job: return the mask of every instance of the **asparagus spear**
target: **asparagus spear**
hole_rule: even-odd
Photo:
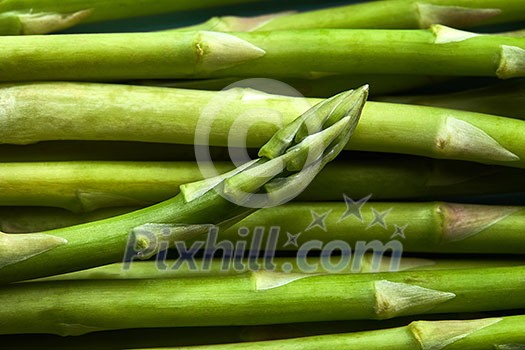
[[[517,79],[519,80],[511,80],[479,88],[451,93],[441,94],[432,94],[409,96],[388,96],[376,98],[377,100],[398,103],[414,104],[457,109],[521,119],[525,119],[525,112],[523,108],[525,104],[525,80]]]
[[[274,205],[289,200],[310,182],[326,163],[332,160],[341,150],[355,128],[367,96],[368,86],[357,90],[344,93],[322,102],[282,129],[260,150],[261,158],[222,176],[184,185],[180,195],[154,206],[117,217],[88,224],[41,233],[16,235],[0,233],[0,244],[4,247],[0,252],[0,283],[17,281],[73,271],[128,259],[127,252],[138,249],[140,257],[145,258],[167,247],[160,247],[158,240],[161,236],[172,243],[206,233],[211,225],[228,226],[255,210],[256,205]],[[261,204],[252,202],[261,198]]]
[[[203,244],[199,248],[211,250],[221,242],[232,242],[224,243],[233,253],[237,248],[237,242],[244,242],[245,250],[259,251],[268,247],[283,250],[323,250],[331,242],[340,240],[341,246],[362,256],[367,250],[380,255],[391,249],[410,252],[501,254],[523,254],[525,247],[523,233],[525,222],[525,211],[523,207],[441,203],[410,203],[376,202],[365,203],[368,197],[351,199],[346,196],[346,202],[334,203],[290,203],[278,208],[269,208],[261,210],[222,232],[219,238],[211,234],[197,240]],[[54,225],[62,225],[79,222],[81,218],[59,215],[47,219]],[[33,220],[23,228],[30,228],[36,225],[32,216],[28,215],[26,220]],[[8,228],[15,226],[18,222],[15,217],[13,224],[2,224]],[[240,236],[239,232],[247,232],[249,235]],[[317,247],[310,246],[311,242],[317,242]],[[114,215],[113,209],[106,215]],[[238,255],[244,250],[239,248]],[[101,212],[102,218],[107,213]]]
[[[226,33],[202,31],[192,32],[57,35],[51,36],[13,36],[0,38],[0,45],[3,49],[0,61],[0,81],[71,80],[104,80],[209,78],[237,76],[242,77],[264,76],[270,74],[275,77],[307,78],[343,74],[412,74],[456,76],[496,76],[502,79],[525,76],[525,70],[521,62],[525,54],[525,38],[482,35],[460,31],[435,24],[430,30],[356,30],[334,29],[240,33]]]
[[[525,346],[525,316],[519,316],[501,317],[482,319],[442,321],[416,321],[407,326],[397,328],[353,333],[325,335],[291,339],[219,345],[183,347],[177,347],[176,349],[212,350],[231,349],[251,349],[310,350],[328,350],[340,348],[349,349],[365,349],[378,350],[382,349],[399,350],[418,350],[422,349],[449,350],[459,349],[464,350],[521,349]]]
[[[117,329],[184,326],[255,325],[283,323],[363,319],[385,319],[413,315],[518,309],[525,307],[523,276],[525,267],[501,267],[503,268],[406,272],[377,274],[323,275],[286,274],[266,271],[230,276],[171,279],[141,280],[65,281],[15,284],[0,288],[0,295],[5,304],[0,311],[0,334],[28,333],[48,333],[66,335],[77,335],[95,331]]]
[[[240,3],[249,3],[260,0],[205,0],[195,1],[179,0],[175,1],[165,0],[150,1],[146,0],[122,0],[114,1],[92,0],[69,0],[65,1],[47,0],[5,0],[0,3],[0,35],[37,34],[44,34],[68,28],[81,23],[96,22],[124,18],[153,15],[157,14],[221,6]]]
[[[203,176],[196,162],[97,162],[1,163],[0,170],[2,176],[0,180],[0,206],[43,206],[64,208],[76,212],[87,212],[106,207],[143,206],[154,204],[178,194],[181,184],[202,180]],[[393,200],[410,199],[441,200],[469,196],[476,197],[508,193],[525,192],[525,184],[521,181],[525,174],[524,170],[451,161],[442,161],[415,157],[399,156],[344,160],[329,164],[297,199],[303,201],[336,201],[342,199],[343,194],[356,198],[362,198],[373,192],[375,200]],[[25,212],[3,211],[0,207],[0,226],[9,227],[10,223],[23,218]],[[221,173],[232,170],[234,166],[227,162],[215,162],[214,166]],[[30,217],[35,214],[33,209],[25,214]],[[34,227],[33,231],[41,230]]]
[[[189,144],[208,144],[212,146],[248,147],[257,148],[267,141],[276,130],[319,101],[265,94],[249,89],[233,89],[219,93],[215,92],[114,85],[71,83],[43,83],[22,85],[7,85],[0,89],[0,132],[0,143],[24,144],[47,140],[119,140]],[[419,106],[368,102],[364,111],[362,119],[352,139],[346,148],[356,150],[411,154],[437,158],[463,160],[525,168],[525,146],[522,136],[525,132],[525,125],[523,121],[460,111]],[[233,127],[247,133],[246,144],[229,141],[229,134]],[[213,120],[209,139],[201,140],[206,120]]]
[[[427,28],[434,24],[441,24],[457,28],[472,27],[482,25],[520,21],[525,20],[525,11],[521,0],[479,0],[475,1],[463,0],[388,0],[386,1],[374,1],[300,13],[283,13],[250,18],[234,17],[215,17],[202,24],[180,29],[185,30],[238,31],[270,31],[296,29],[329,28],[358,28],[394,29]]]

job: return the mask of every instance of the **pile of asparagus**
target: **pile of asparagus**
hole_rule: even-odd
[[[3,349],[45,348],[162,349],[525,349],[525,33],[520,29],[525,20],[524,0],[425,0],[341,1],[328,7],[298,12],[299,2],[288,4],[287,11],[275,13],[276,0],[141,1],[137,0],[98,1],[0,0],[0,220],[0,340]],[[92,23],[174,13],[195,17],[204,10],[218,16],[189,26],[168,25],[160,32],[82,34]],[[230,16],[238,11],[259,16]]]

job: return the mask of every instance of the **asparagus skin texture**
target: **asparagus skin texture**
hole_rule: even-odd
[[[220,233],[215,241],[211,235],[197,240],[206,242],[200,249],[225,241],[234,242],[246,242],[246,251],[255,244],[254,250],[263,249],[273,238],[272,227],[279,228],[275,237],[275,245],[277,250],[321,249],[332,241],[342,241],[345,247],[360,254],[370,251],[379,254],[402,245],[402,250],[406,252],[499,254],[523,254],[525,244],[522,232],[525,224],[525,211],[523,207],[441,203],[422,203],[366,202],[368,198],[346,198],[347,202],[305,203],[290,203],[277,208],[267,208],[255,213]],[[63,225],[77,223],[82,219],[71,215],[58,214],[47,218],[44,211],[44,225]],[[2,222],[3,226],[16,228],[18,221],[13,221]],[[39,222],[31,221],[25,228],[34,227]],[[311,242],[319,242],[320,247],[315,248],[310,246]],[[107,214],[102,212],[95,215],[114,215],[114,209]],[[296,238],[296,244],[292,244],[291,238],[288,233]],[[249,234],[241,237],[239,233],[247,230]],[[26,220],[33,219],[30,214]],[[260,242],[260,247],[253,242]]]
[[[56,35],[50,36],[6,36],[0,38],[0,46],[4,47],[0,61],[0,81],[71,80],[104,80],[215,78],[236,76],[241,77],[266,76],[270,71],[273,77],[305,78],[343,74],[397,74],[459,76],[492,76],[504,79],[525,76],[525,69],[522,63],[525,53],[525,38],[484,35],[461,31],[435,24],[430,30],[360,30],[332,29],[239,33],[227,33],[203,31],[191,32]],[[342,42],[346,45],[331,45]]]
[[[507,1],[487,0],[476,1],[460,0],[388,0],[386,1],[373,1],[299,13],[280,13],[247,18],[229,16],[225,17],[215,17],[206,22],[199,25],[176,29],[182,30],[241,31],[269,31],[299,29],[328,28],[353,28],[398,29],[427,28],[434,24],[440,24],[458,28],[464,28],[490,24],[515,22],[525,20],[525,11],[522,3],[518,0]]]
[[[354,91],[350,91],[336,96],[317,105],[278,132],[261,150],[261,158],[222,176],[184,185],[180,194],[162,203],[135,212],[92,223],[39,233],[17,235],[0,233],[0,244],[4,247],[0,252],[0,282],[4,283],[40,277],[83,269],[120,261],[126,258],[127,246],[132,241],[134,249],[152,248],[140,257],[145,258],[163,249],[154,241],[160,237],[169,238],[171,244],[205,233],[210,229],[210,225],[228,226],[257,209],[251,204],[259,191],[269,205],[292,199],[303,186],[307,186],[313,177],[340,152],[355,128],[367,97],[368,86]],[[152,236],[145,237],[143,232],[153,230]]]
[[[203,176],[196,162],[33,162],[29,163],[0,163],[0,193],[0,206],[36,206],[65,208],[74,212],[87,212],[106,207],[143,206],[154,204],[177,195],[182,184],[202,180]],[[396,157],[382,157],[367,159],[343,160],[329,164],[297,199],[301,201],[340,201],[345,194],[353,198],[361,198],[373,193],[375,200],[393,200],[410,199],[441,200],[460,197],[525,192],[525,186],[521,180],[525,174],[523,170],[504,167],[480,165],[455,161],[443,161],[426,158],[400,156]],[[3,212],[0,208],[0,225],[9,227],[9,220],[14,221],[15,211]],[[232,170],[234,166],[228,162],[214,162],[217,172],[222,173]]]
[[[442,321],[416,321],[405,327],[353,333],[325,335],[310,337],[258,342],[204,346],[180,347],[175,349],[199,350],[244,349],[278,349],[287,350],[306,349],[325,350],[340,348],[350,349],[399,350],[430,350],[453,350],[457,349],[466,350],[522,349],[525,342],[525,316],[511,316],[482,319]]]
[[[184,326],[255,325],[283,323],[367,319],[385,319],[413,315],[518,309],[525,306],[523,278],[524,267],[502,267],[489,269],[422,271],[377,274],[323,275],[284,274],[275,272],[255,272],[234,276],[195,278],[140,280],[67,281],[14,284],[0,288],[0,294],[5,305],[0,312],[0,332],[4,334],[29,333],[48,333],[66,335],[77,335],[99,330]]]
[[[165,0],[150,1],[146,0],[119,0],[115,1],[93,0],[70,0],[66,1],[46,0],[5,0],[0,3],[0,35],[21,35],[44,34],[68,28],[81,23],[97,22],[116,19],[153,15],[163,13],[184,11],[242,3],[250,3],[258,0],[205,0],[195,1],[179,0],[175,1]]]
[[[442,94],[434,94],[407,96],[387,96],[378,98],[376,100],[397,103],[402,103],[440,107],[463,110],[496,115],[520,119],[525,119],[525,112],[522,107],[525,103],[525,80],[520,79],[506,81],[491,85],[459,92]]]
[[[212,146],[221,146],[259,148],[280,128],[321,100],[287,97],[268,94],[249,89],[233,89],[222,92],[79,83],[43,83],[39,84],[6,85],[0,91],[0,143],[25,144],[48,140],[104,140],[178,143],[189,145],[205,143]],[[521,168],[525,167],[524,121],[461,111],[410,105],[370,102],[365,105],[362,119],[346,149],[367,151],[410,154],[438,158],[462,160]],[[229,134],[233,127],[241,134],[246,131],[246,142],[229,141]],[[213,120],[209,139],[201,140],[206,124],[208,120]]]

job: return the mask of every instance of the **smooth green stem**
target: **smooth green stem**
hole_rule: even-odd
[[[274,272],[254,272],[233,276],[145,280],[66,281],[16,284],[0,288],[0,295],[5,304],[0,311],[0,333],[48,333],[66,335],[77,335],[100,330],[185,326],[256,325],[282,323],[367,319],[386,319],[413,315],[519,309],[525,307],[523,275],[525,267],[501,267],[503,268],[404,272],[379,274],[323,275],[286,274]]]
[[[37,36],[13,36],[0,38],[0,45],[3,49],[0,61],[0,81],[71,80],[98,80],[171,79],[267,76],[280,77],[306,78],[345,74],[395,74],[459,76],[496,76],[500,78],[524,77],[525,71],[522,61],[525,54],[525,38],[484,35],[478,35],[437,25],[428,30],[363,30],[329,29],[239,33],[225,33],[204,31],[192,32],[174,32]]]
[[[250,3],[260,0],[201,0],[197,1],[179,0],[175,1],[167,0],[117,0],[113,1],[97,0],[69,0],[65,1],[47,0],[3,0],[0,4],[0,35],[39,34],[44,34],[68,28],[81,23],[96,22],[118,19],[192,10],[243,3]]]
[[[5,85],[0,89],[0,143],[25,144],[48,140],[105,140],[177,143],[189,145],[198,144],[202,145],[257,148],[264,144],[276,131],[321,100],[287,97],[263,93],[250,89],[233,89],[221,92],[83,83],[43,83],[39,84]],[[377,102],[368,102],[365,107],[361,121],[346,149],[368,151],[410,154],[438,158],[463,160],[521,168],[525,168],[525,121],[448,109]],[[239,139],[230,138],[230,131],[235,129]]]
[[[176,30],[246,31],[269,31],[299,29],[328,28],[355,28],[396,29],[427,28],[434,24],[442,24],[457,28],[473,27],[482,25],[513,22],[525,20],[525,12],[521,0],[479,0],[475,1],[463,0],[388,0],[386,1],[371,1],[363,3],[298,13],[280,13],[249,18],[235,17],[215,17],[202,24]]]
[[[432,94],[408,96],[387,96],[378,98],[378,100],[387,102],[423,105],[463,110],[496,115],[520,119],[525,119],[525,111],[523,107],[525,104],[525,80],[521,79],[511,80],[479,88],[451,93],[441,94]]]
[[[307,249],[312,241],[319,240],[322,247],[335,240],[343,240],[351,250],[361,253],[364,247],[380,254],[389,249],[411,252],[508,254],[523,254],[525,250],[525,238],[522,233],[525,222],[525,211],[524,207],[502,206],[492,206],[444,203],[392,203],[386,202],[368,203],[359,208],[363,202],[357,202],[362,198],[353,198],[353,202],[341,203],[290,203],[279,208],[264,209],[250,216],[222,233],[221,239],[239,241],[238,230],[242,228],[250,229],[249,243],[255,235],[255,228],[262,227],[266,229],[264,238],[269,239],[271,227],[279,227],[278,248],[287,250]],[[287,232],[293,235],[298,235],[298,248],[288,243]],[[377,240],[382,243],[376,247],[371,243]]]
[[[249,349],[260,350],[264,349],[297,350],[329,350],[341,348],[350,349],[389,350],[480,350],[507,349],[523,349],[525,342],[525,316],[502,317],[483,319],[440,321],[416,321],[407,326],[398,328],[343,334],[336,334],[299,338],[259,342],[189,347],[178,347],[179,350],[187,349],[200,350],[222,350]]]
[[[275,239],[275,248],[281,250],[320,249],[335,240],[342,240],[345,247],[359,255],[369,251],[382,255],[390,249],[408,252],[497,254],[524,254],[525,239],[522,233],[525,226],[525,211],[524,207],[479,205],[425,202],[417,203],[373,202],[362,204],[367,198],[355,197],[353,201],[334,203],[290,203],[278,208],[267,208],[251,215],[232,227],[221,232],[217,241],[246,242],[246,250],[251,249],[254,242],[258,242],[260,237],[261,243],[255,243],[254,250],[262,250]],[[15,232],[26,231],[32,228],[70,225],[94,218],[115,215],[115,210],[126,210],[122,208],[95,213],[93,217],[76,216],[70,213],[56,212],[45,209],[34,214],[32,210],[15,213],[12,218],[6,216],[1,225]],[[297,245],[290,244],[288,233],[297,237]],[[310,247],[311,241],[319,241],[317,249]],[[241,237],[238,233],[248,230],[249,236]],[[278,229],[277,234],[271,232],[273,227]],[[210,250],[214,241],[210,241]],[[198,240],[207,241],[206,237]]]
[[[107,280],[130,279],[157,279],[218,276],[229,275],[236,275],[250,271],[257,271],[255,265],[251,267],[247,264],[238,269],[231,268],[224,268],[224,260],[217,259],[212,261],[208,269],[193,269],[187,264],[183,264],[176,269],[160,269],[158,263],[153,261],[142,261],[134,262],[131,269],[125,269],[122,263],[108,265],[95,268],[36,280],[40,282],[75,280]],[[315,266],[314,274],[325,273],[336,273],[340,274],[394,272],[405,271],[469,269],[520,266],[525,265],[525,259],[471,259],[450,259],[436,258],[432,259],[411,257],[405,257],[400,261],[400,265],[393,268],[391,258],[384,257],[380,265],[374,266],[374,258],[372,254],[365,254],[356,265],[356,269],[351,269],[353,261],[343,271],[335,270],[332,266],[322,265],[319,258],[309,258],[308,263]],[[290,264],[293,268],[290,273],[301,273],[295,258],[276,258],[272,261],[276,266],[276,271],[282,271],[284,264]],[[264,259],[260,258],[252,261],[260,267],[264,265]],[[165,261],[166,266],[176,266],[177,260]],[[203,265],[201,260],[194,261],[198,267]]]
[[[88,212],[102,208],[151,205],[175,196],[182,184],[204,179],[197,162],[123,162],[92,161],[88,162],[58,162],[0,163],[0,193],[0,206],[36,206],[64,208],[76,212]],[[353,198],[361,198],[373,193],[375,200],[442,200],[468,196],[481,196],[525,192],[525,185],[522,180],[525,172],[520,169],[406,156],[341,160],[328,165],[297,199],[301,201],[340,201],[345,194]],[[10,226],[17,226],[17,220],[30,221],[23,218],[24,208],[17,219],[17,212],[0,210],[0,224],[5,230]],[[216,172],[223,173],[235,167],[228,162],[213,162]],[[31,217],[32,211],[25,210],[25,217]],[[36,224],[31,231],[41,231]],[[80,219],[90,219],[88,214]]]
[[[342,148],[352,133],[358,120],[367,97],[367,86],[355,91],[346,92],[320,103],[299,118],[305,124],[319,121],[318,128],[314,130],[303,140],[295,140],[286,148],[278,149],[268,158],[264,157],[218,177],[183,185],[180,194],[169,200],[145,209],[92,223],[40,233],[16,235],[0,233],[0,283],[18,281],[78,270],[130,259],[129,252],[135,257],[144,259],[169,246],[163,246],[158,242],[161,238],[171,244],[205,233],[214,225],[227,227],[259,208],[251,204],[260,197],[264,206],[291,200],[301,186],[306,187],[327,161]],[[309,156],[302,169],[291,168],[297,156],[307,152]],[[296,131],[287,136],[296,137]],[[327,111],[325,106],[335,107]],[[272,151],[271,147],[266,146],[267,151]],[[306,173],[311,177],[300,176]],[[273,137],[268,143],[273,144]]]

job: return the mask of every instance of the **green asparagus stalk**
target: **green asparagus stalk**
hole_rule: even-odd
[[[385,1],[370,1],[363,3],[298,13],[281,13],[250,18],[234,17],[215,17],[202,24],[176,30],[205,30],[229,32],[234,31],[269,31],[298,29],[331,28],[407,29],[416,28],[426,28],[435,24],[440,24],[458,28],[472,27],[481,25],[505,23],[525,20],[525,13],[522,2],[518,0],[503,1],[493,0],[481,0],[476,1],[462,0],[389,0]]]
[[[219,93],[206,91],[82,83],[43,83],[35,84],[3,86],[0,90],[0,143],[25,144],[48,140],[104,140],[154,142],[257,148],[269,139],[274,132],[321,100],[286,97],[267,94],[248,89],[233,89]],[[462,160],[521,168],[525,167],[525,144],[522,136],[525,132],[524,121],[460,111],[409,105],[368,102],[363,113],[363,117],[347,149],[367,151],[410,154],[438,158]],[[231,128],[247,133],[245,143],[228,140]],[[209,139],[203,139],[208,120],[213,120]]]
[[[262,206],[276,205],[291,199],[299,193],[325,165],[339,153],[355,128],[367,96],[368,86],[357,90],[344,93],[322,102],[282,129],[260,150],[261,158],[222,176],[184,185],[180,195],[149,208],[93,223],[39,233],[17,235],[0,233],[0,283],[12,282],[58,274],[130,259],[134,257],[146,258],[168,247],[158,242],[161,238],[172,244],[206,233],[214,225],[227,227]]]
[[[205,271],[198,269],[191,269],[187,263],[175,269],[159,269],[159,265],[153,261],[135,262],[131,269],[126,269],[124,264],[118,263],[81,271],[34,280],[40,282],[82,280],[154,279],[160,279],[235,275],[256,270],[247,265],[239,266],[239,269],[224,269],[224,263],[221,259],[211,260],[210,268]],[[399,266],[393,266],[391,257],[384,257],[379,265],[374,265],[374,256],[366,253],[356,265],[356,269],[351,268],[352,262],[343,270],[335,270],[330,266],[323,266],[319,258],[309,258],[308,263],[316,267],[312,274],[329,273],[345,274],[356,273],[376,273],[385,272],[443,270],[464,269],[473,269],[518,266],[525,266],[525,260],[521,259],[445,259],[441,258],[431,259],[412,257],[405,257],[400,261]],[[295,258],[275,258],[273,262],[277,271],[282,271],[287,265],[292,267],[291,273],[301,273]],[[264,266],[264,259],[259,258],[252,261],[259,266]],[[165,261],[167,266],[176,266],[177,261]],[[195,264],[199,267],[203,264],[202,260],[196,260]]]
[[[144,0],[122,0],[114,1],[92,0],[69,0],[65,1],[45,0],[5,0],[0,3],[0,35],[19,35],[44,34],[68,28],[81,23],[97,22],[109,20],[167,13],[221,6],[240,3],[249,3],[259,0],[205,0],[195,1],[179,0],[175,1],[163,0],[152,1]]]
[[[388,96],[376,98],[377,100],[396,103],[402,103],[422,105],[456,109],[491,114],[520,119],[525,119],[525,112],[523,108],[525,104],[525,80],[517,79],[519,80],[511,80],[479,88],[451,93],[441,94],[433,94],[409,96]]]
[[[428,30],[356,30],[334,29],[240,33],[227,33],[203,31],[191,32],[57,35],[51,36],[13,36],[0,38],[0,45],[3,49],[0,61],[0,81],[71,80],[87,80],[175,79],[265,76],[269,74],[274,77],[308,78],[344,74],[396,74],[460,76],[495,76],[503,79],[525,76],[525,69],[522,63],[525,52],[525,38],[473,34],[437,25]]]
[[[75,212],[87,212],[103,208],[131,206],[139,207],[154,204],[178,195],[180,185],[204,179],[197,162],[93,162],[5,163],[0,164],[0,193],[0,206],[30,206],[59,207]],[[375,200],[393,200],[410,199],[441,200],[469,196],[482,196],[521,192],[525,192],[525,184],[521,181],[525,174],[524,170],[452,161],[444,161],[415,157],[401,156],[343,160],[329,164],[297,199],[301,201],[340,201],[344,194],[356,198],[362,198],[373,192]],[[7,227],[24,217],[24,211],[18,214],[12,210],[4,211],[0,208],[0,227]],[[214,166],[220,174],[229,171],[235,167],[228,162],[215,162]],[[34,208],[25,213],[25,217],[34,215]],[[29,232],[42,230],[35,227]],[[90,219],[89,214],[80,219]],[[51,213],[45,215],[56,216]]]
[[[221,240],[239,241],[239,229],[249,228],[251,235],[246,238],[249,247],[257,232],[254,228],[261,227],[266,228],[264,239],[269,240],[271,235],[271,227],[279,227],[279,233],[276,245],[280,249],[297,250],[306,249],[315,250],[330,249],[329,242],[341,240],[344,248],[362,255],[364,250],[370,250],[377,254],[384,254],[388,250],[408,252],[504,254],[524,254],[525,238],[522,233],[525,222],[525,211],[524,207],[506,206],[495,206],[447,203],[391,203],[387,202],[365,203],[369,198],[346,198],[344,203],[290,203],[277,209],[270,208],[259,211],[223,232]],[[298,241],[291,240],[290,235]],[[311,245],[315,242],[316,247]]]
[[[461,253],[494,254],[523,254],[525,241],[522,233],[525,225],[525,208],[515,206],[500,206],[423,202],[419,203],[366,202],[370,197],[363,198],[357,197],[353,199],[346,197],[346,202],[334,203],[290,203],[275,209],[267,208],[253,214],[230,228],[225,230],[216,239],[211,235],[197,240],[203,242],[199,249],[212,248],[222,242],[234,252],[237,242],[245,242],[246,250],[264,250],[269,246],[279,250],[321,250],[331,242],[340,240],[344,248],[361,255],[369,251],[381,255],[391,250],[402,252]],[[5,219],[2,226],[19,231],[39,225],[38,221],[43,219],[45,225],[63,225],[81,222],[82,216],[55,214],[47,217],[49,209],[45,209],[41,216],[28,214],[20,219]],[[108,212],[95,213],[103,218],[107,215],[115,215],[115,208]],[[312,247],[311,242],[317,242],[317,247]],[[248,236],[239,234],[248,231]],[[238,254],[242,253],[241,245]]]
[[[525,267],[503,267],[488,269],[417,271],[376,274],[331,275],[285,274],[277,272],[259,271],[233,276],[146,280],[67,281],[14,284],[0,289],[0,296],[6,305],[0,310],[0,334],[29,333],[47,333],[65,335],[77,335],[100,330],[184,326],[257,325],[265,324],[363,319],[385,319],[413,315],[519,309],[525,307],[523,276]]]
[[[247,349],[314,350],[328,350],[340,348],[351,349],[363,349],[378,350],[382,349],[399,350],[418,350],[422,349],[449,350],[459,349],[464,350],[520,349],[525,348],[525,316],[511,316],[482,319],[442,321],[416,321],[407,326],[398,328],[354,333],[325,335],[309,337],[269,341],[219,345],[180,347],[175,349],[200,350]]]

